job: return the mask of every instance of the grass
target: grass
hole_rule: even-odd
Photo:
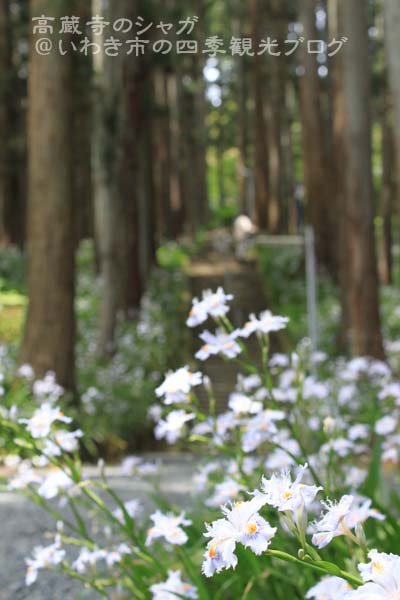
[[[0,310],[0,344],[14,344],[20,342],[25,316],[25,306],[3,306]]]
[[[25,316],[27,301],[26,297],[18,292],[12,290],[0,292],[0,343],[2,344],[13,345],[18,344],[21,338]]]

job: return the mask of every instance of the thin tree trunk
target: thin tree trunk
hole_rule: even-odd
[[[207,172],[207,126],[206,122],[207,112],[205,83],[203,73],[205,63],[204,56],[200,53],[194,55],[194,66],[193,78],[195,82],[195,129],[196,135],[195,139],[196,143],[195,179],[194,184],[197,189],[198,218],[200,226],[206,225],[209,219],[209,206]],[[206,18],[207,4],[202,0],[196,0],[196,13],[199,17],[199,21],[197,27],[197,36],[199,39],[199,43],[207,37],[206,26]]]
[[[356,355],[367,355],[379,358],[384,357],[379,310],[378,283],[374,229],[373,225],[374,213],[371,156],[370,85],[370,75],[366,7],[363,0],[342,0],[341,7],[343,14],[343,33],[349,40],[343,56],[343,68],[345,97],[344,152],[345,188],[345,203],[343,217],[345,250],[346,288],[345,292],[348,305],[349,323],[348,336],[352,353]]]
[[[345,240],[346,233],[345,228],[345,211],[346,207],[345,190],[345,162],[344,158],[345,150],[344,142],[345,138],[345,106],[344,83],[343,54],[337,54],[331,65],[332,77],[333,134],[333,149],[332,154],[333,158],[331,167],[332,171],[332,190],[335,197],[335,205],[338,211],[337,228],[338,243],[336,244],[337,250],[337,256],[339,291],[341,310],[341,316],[337,339],[337,344],[341,352],[348,351],[348,333],[350,325],[350,318],[347,297],[348,278],[347,259],[347,252]],[[339,39],[339,33],[343,31],[342,20],[342,12],[339,0],[328,0],[328,11],[329,33],[331,38]]]
[[[139,308],[142,292],[142,280],[140,274],[140,243],[139,208],[137,184],[138,178],[138,155],[139,151],[138,140],[141,125],[138,121],[136,103],[142,102],[141,91],[138,87],[137,74],[138,66],[133,57],[118,56],[117,72],[118,78],[115,84],[117,101],[116,106],[118,117],[115,144],[116,151],[113,178],[115,202],[119,205],[117,229],[115,229],[118,272],[118,308],[125,318],[132,318]],[[133,20],[136,15],[136,3],[131,0],[116,0],[113,5],[115,11],[112,18],[116,18],[122,14]]]
[[[267,103],[268,110],[269,156],[270,180],[270,193],[268,211],[269,233],[278,234],[282,218],[283,202],[283,169],[282,144],[283,122],[285,115],[285,85],[286,65],[284,60],[274,57],[271,61],[270,82],[270,92],[266,97],[270,99]],[[270,7],[270,16],[272,24],[273,37],[282,45],[285,38],[286,24],[283,14],[284,7],[281,0],[272,0]]]
[[[334,197],[330,193],[330,187],[327,183],[331,171],[327,168],[324,141],[323,119],[321,109],[321,92],[317,66],[316,55],[308,52],[304,44],[303,57],[304,74],[300,79],[300,97],[302,128],[302,139],[304,163],[304,179],[306,195],[306,212],[308,222],[313,225],[316,237],[316,247],[318,260],[327,267],[331,273],[335,273],[335,242],[336,234]],[[316,0],[303,0],[300,4],[300,20],[303,26],[303,35],[307,40],[318,39],[315,22]]]
[[[180,133],[179,129],[180,125],[179,120],[179,85],[177,72],[174,70],[168,74],[168,81],[167,86],[169,110],[170,110],[170,139],[171,143],[170,160],[170,206],[172,215],[171,232],[174,238],[177,238],[183,231],[184,220],[183,207],[179,160],[179,139]]]
[[[190,85],[183,81],[180,95],[181,115],[181,132],[182,187],[184,191],[185,209],[185,230],[190,236],[194,237],[199,227],[206,223],[208,216],[208,203],[206,161],[206,152],[204,135],[205,125],[205,116],[202,96],[204,92],[203,85],[199,80],[198,66],[193,60],[185,69],[190,75],[191,81]]]
[[[92,173],[91,164],[92,120],[93,113],[92,108],[92,62],[91,57],[87,57],[82,54],[73,54],[73,63],[74,78],[73,87],[73,141],[74,149],[73,164],[74,176],[73,180],[74,192],[75,239],[78,245],[81,240],[93,237],[94,231],[94,218]],[[79,14],[82,20],[89,20],[91,13],[89,0],[75,0],[74,14]],[[79,36],[75,36],[75,43],[79,43]]]
[[[295,193],[295,166],[293,145],[293,136],[292,132],[295,106],[293,83],[289,78],[286,83],[285,106],[285,118],[283,122],[282,145],[284,172],[284,195],[287,199],[287,222],[288,232],[292,235],[298,234],[297,219],[297,209]]]
[[[74,308],[74,257],[72,173],[71,101],[72,75],[71,62],[67,56],[61,57],[57,51],[45,57],[39,55],[31,42],[29,63],[28,118],[28,145],[29,159],[28,182],[28,284],[29,304],[20,360],[33,366],[37,376],[43,375],[47,370],[54,370],[60,384],[71,390],[74,385],[74,351],[75,331]],[[40,0],[31,0],[31,16],[44,14],[58,18],[66,14],[68,7],[66,2],[44,2]]]
[[[162,66],[154,69],[153,81],[154,91],[155,111],[154,118],[157,134],[154,139],[154,179],[156,198],[157,222],[158,226],[157,231],[157,235],[158,243],[162,243],[163,240],[171,238],[172,224],[170,193],[170,120],[166,74],[165,70]]]
[[[247,193],[249,168],[248,161],[248,144],[249,140],[248,131],[248,66],[248,62],[245,55],[236,57],[235,64],[237,67],[237,82],[238,107],[237,114],[238,118],[237,137],[237,144],[239,152],[239,158],[237,168],[238,196],[238,208],[239,214],[246,214],[250,216],[249,198]],[[234,13],[232,21],[233,35],[238,38],[249,33],[247,20],[246,7],[242,0],[235,0]]]
[[[97,94],[94,100],[94,118],[93,157],[96,233],[103,287],[98,346],[98,355],[105,356],[115,350],[115,332],[118,312],[129,318],[139,305],[141,292],[139,253],[139,225],[137,183],[137,115],[136,64],[132,56],[108,57],[100,53],[94,56],[95,82]],[[109,19],[123,14],[128,18],[134,14],[134,5],[126,0],[115,0],[110,7]],[[100,0],[94,0],[94,14],[102,14]]]
[[[238,168],[239,192],[239,209],[242,214],[249,214],[247,187],[248,173],[248,120],[247,99],[248,95],[247,82],[247,64],[244,56],[239,59],[240,68],[239,73],[239,113],[238,117],[239,121],[239,164]]]
[[[223,127],[220,123],[217,128],[219,128],[218,137],[216,141],[216,156],[217,176],[218,198],[220,207],[224,207],[226,200],[225,184],[224,171],[224,167],[223,136]]]
[[[388,285],[392,283],[393,259],[392,244],[393,246],[392,224],[393,202],[396,193],[395,174],[393,167],[395,163],[394,158],[394,146],[393,131],[388,120],[389,111],[386,102],[382,119],[382,181],[383,185],[382,194],[383,243],[383,251],[381,271],[381,279],[383,284]]]
[[[112,82],[109,64],[104,52],[100,52],[93,57],[94,76],[92,161],[93,167],[94,202],[95,220],[95,233],[102,287],[98,352],[99,356],[105,356],[114,350],[114,341],[117,311],[117,285],[115,280],[116,272],[116,251],[113,233],[116,227],[115,214],[112,203],[112,173],[108,148],[113,143],[109,137],[110,133],[107,127],[110,105],[114,111],[112,92]],[[103,16],[103,6],[101,0],[93,0],[92,7],[93,14]],[[99,39],[100,45],[103,40]]]
[[[10,5],[10,0],[0,0],[0,130],[1,134],[0,145],[0,244],[5,245],[11,243],[22,245],[25,238],[25,199],[22,193],[22,179],[21,172],[25,173],[24,145],[20,143],[23,136],[20,122],[21,118],[22,92],[21,82],[17,79],[15,67],[13,63],[14,34],[11,20]]]
[[[397,189],[396,196],[396,213],[400,214],[400,38],[399,34],[400,28],[400,2],[397,0],[384,0],[383,5],[385,21],[385,38],[387,53],[388,71],[390,88],[394,112],[394,126],[395,138],[396,160],[396,167],[394,171],[396,175],[396,185]]]
[[[9,23],[9,10],[8,1],[4,0],[0,0],[0,129],[1,133],[0,146],[0,242],[3,246],[8,243],[8,239],[5,221],[5,210],[6,200],[9,192],[7,182],[8,176],[7,149],[8,143],[8,134],[7,104],[8,84],[7,78],[9,65],[9,47],[7,43]]]
[[[254,124],[254,171],[255,193],[255,215],[256,225],[261,229],[268,229],[269,202],[269,160],[267,140],[267,129],[265,115],[264,89],[265,85],[265,80],[263,70],[263,58],[257,54],[252,58],[253,72]],[[263,11],[262,12],[263,4],[258,0],[251,0],[252,36],[255,47],[257,47],[261,39],[261,30]]]

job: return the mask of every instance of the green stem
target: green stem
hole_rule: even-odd
[[[308,568],[325,575],[327,574],[331,575],[335,575],[347,581],[357,587],[363,584],[362,580],[341,569],[332,563],[325,561],[320,561],[320,565],[317,561],[302,560],[297,558],[282,551],[276,550],[267,550],[266,554],[270,556],[284,561],[293,563],[298,565],[302,565]]]

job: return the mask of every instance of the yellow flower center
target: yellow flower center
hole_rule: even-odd
[[[293,496],[292,492],[288,491],[287,491],[282,494],[282,498],[285,500],[291,499]]]
[[[372,566],[373,571],[374,571],[380,574],[384,572],[384,566],[382,563],[378,562],[374,562],[373,561]]]
[[[258,528],[257,524],[255,523],[248,523],[246,527],[246,531],[249,535],[253,535],[257,532]]]
[[[215,558],[216,556],[217,551],[217,547],[222,543],[228,540],[229,538],[230,537],[227,537],[220,539],[215,542],[212,544],[211,545],[208,550],[208,556],[211,558]]]

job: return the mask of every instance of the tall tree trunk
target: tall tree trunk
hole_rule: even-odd
[[[167,85],[169,112],[170,110],[170,140],[171,144],[170,159],[170,206],[172,215],[171,232],[173,237],[176,238],[183,233],[184,219],[183,202],[180,173],[179,148],[180,125],[179,118],[179,83],[177,71],[172,69],[168,76]]]
[[[195,127],[196,134],[195,179],[194,184],[197,189],[198,218],[200,225],[206,225],[209,219],[209,208],[208,187],[207,172],[208,174],[207,159],[207,128],[206,119],[207,115],[206,94],[206,88],[203,73],[205,62],[204,57],[200,52],[194,55],[194,66],[193,79],[195,82],[196,91],[195,96],[195,114],[196,118]],[[206,28],[207,4],[202,0],[196,0],[195,4],[196,10],[199,20],[197,27],[197,36],[199,39],[199,45],[207,36]]]
[[[248,109],[247,105],[248,99],[248,62],[245,55],[236,57],[235,64],[237,68],[237,87],[238,105],[237,116],[238,120],[237,133],[237,145],[239,152],[239,156],[237,168],[238,196],[238,208],[239,214],[245,214],[249,215],[248,191],[248,176],[249,172],[248,157]],[[249,33],[246,10],[246,5],[240,0],[236,0],[233,8],[234,12],[232,21],[233,35],[238,38]]]
[[[74,176],[73,180],[74,190],[75,239],[77,244],[83,239],[92,238],[94,233],[94,216],[91,160],[92,124],[92,57],[73,54],[73,63],[74,78],[73,87],[73,139],[74,151],[73,162]],[[79,14],[82,22],[90,20],[91,11],[90,0],[74,0],[74,14]],[[79,44],[79,36],[76,36],[75,44]]]
[[[382,205],[381,210],[383,225],[383,248],[382,265],[380,270],[382,283],[388,285],[392,283],[393,257],[392,246],[393,242],[392,227],[393,202],[396,192],[395,168],[393,170],[394,160],[394,147],[393,130],[389,122],[389,111],[386,101],[382,117]]]
[[[167,77],[165,67],[161,66],[154,69],[153,80],[154,94],[154,123],[157,134],[154,138],[154,149],[153,153],[154,159],[154,177],[155,195],[157,218],[157,237],[159,245],[163,240],[171,238],[172,226],[172,220],[170,194],[170,153],[171,149],[170,138],[170,116],[168,98]]]
[[[396,185],[397,189],[396,196],[396,211],[398,215],[400,211],[400,38],[399,34],[400,28],[400,2],[397,0],[385,0],[383,3],[385,22],[385,38],[387,53],[388,70],[390,87],[394,112],[395,150],[396,148],[396,167],[394,171],[396,174]]]
[[[132,318],[139,307],[142,294],[142,280],[140,274],[139,238],[140,234],[139,217],[139,208],[137,184],[138,176],[138,155],[140,146],[137,145],[141,124],[137,117],[137,103],[142,102],[141,91],[138,87],[137,76],[138,64],[133,58],[122,55],[118,59],[118,79],[115,84],[117,101],[116,106],[118,117],[116,135],[116,149],[113,179],[115,201],[119,206],[117,228],[115,232],[116,239],[118,274],[118,308],[126,318]],[[116,18],[122,14],[133,20],[136,15],[136,2],[131,0],[116,0],[113,5],[115,11],[112,18]]]
[[[74,256],[72,176],[71,98],[72,78],[71,62],[67,56],[62,57],[55,51],[44,57],[39,55],[31,42],[29,62],[28,119],[28,148],[29,158],[28,181],[28,284],[29,304],[20,361],[32,365],[37,375],[42,375],[48,370],[54,370],[60,384],[71,390],[74,385],[74,350],[75,332],[74,309]],[[32,17],[44,14],[58,18],[65,15],[68,10],[67,3],[38,0],[31,0]]]
[[[222,207],[225,205],[226,199],[225,183],[224,170],[224,144],[223,127],[219,122],[218,127],[218,135],[215,146],[216,156],[217,180],[218,198],[219,206]]]
[[[26,210],[21,173],[25,173],[25,148],[21,141],[23,137],[21,122],[22,91],[24,89],[17,77],[15,66],[13,62],[14,37],[9,0],[0,0],[0,129],[1,133],[0,148],[0,244],[12,243],[22,245],[25,238],[25,226]]]
[[[382,359],[384,355],[380,322],[377,267],[374,230],[373,225],[374,211],[371,158],[370,85],[370,75],[366,7],[363,0],[342,0],[341,7],[343,14],[343,33],[349,40],[343,55],[343,66],[345,101],[345,111],[344,138],[345,204],[343,214],[345,253],[346,287],[345,291],[349,317],[349,340],[353,355],[367,355]]]
[[[255,196],[255,217],[256,225],[261,229],[268,229],[269,202],[269,160],[267,138],[268,140],[265,113],[264,91],[265,85],[265,79],[263,71],[263,65],[264,59],[256,54],[252,59],[253,71],[254,125],[254,172]],[[263,21],[263,3],[259,0],[250,0],[253,45],[257,48],[261,40],[261,28]]]
[[[8,238],[5,221],[5,209],[7,198],[9,193],[8,178],[8,165],[7,161],[8,143],[8,138],[9,134],[8,130],[7,107],[8,83],[7,79],[9,66],[9,45],[7,42],[9,34],[8,29],[10,27],[9,18],[9,10],[8,1],[4,0],[0,0],[0,129],[1,133],[0,146],[0,244],[7,244]]]
[[[115,280],[116,274],[116,251],[113,233],[116,227],[115,209],[112,198],[112,173],[108,147],[113,144],[108,128],[110,107],[114,110],[112,91],[112,82],[109,63],[103,51],[93,56],[94,77],[92,158],[93,172],[95,227],[95,234],[102,288],[98,350],[99,356],[105,356],[113,351],[117,311],[117,284]],[[93,0],[92,13],[103,16],[103,6],[101,0]]]
[[[157,133],[152,117],[151,92],[151,67],[144,62],[140,62],[138,67],[137,84],[137,90],[142,90],[137,98],[136,127],[138,147],[142,150],[137,154],[138,176],[138,197],[139,233],[138,239],[139,245],[139,260],[140,274],[143,290],[147,280],[150,269],[156,262],[156,239],[157,221],[153,172],[152,168],[153,156],[154,138]]]
[[[103,52],[94,56],[95,84],[97,93],[94,100],[94,122],[93,153],[96,235],[99,252],[101,274],[103,286],[98,352],[102,357],[114,351],[115,345],[115,332],[118,310],[126,317],[130,317],[139,305],[141,293],[139,254],[139,225],[137,185],[137,118],[136,61],[130,56],[107,57]],[[129,0],[115,0],[110,7],[109,19],[122,15],[134,17],[135,6]],[[101,2],[94,0],[94,14],[102,14]]]
[[[293,137],[293,125],[295,118],[295,92],[293,82],[289,77],[286,82],[285,103],[285,117],[283,121],[282,144],[284,171],[284,196],[287,200],[286,204],[287,216],[287,229],[289,234],[296,235],[298,232],[297,204],[295,191],[296,187],[295,174],[294,142]]]
[[[327,183],[330,173],[326,163],[326,152],[324,144],[324,126],[321,108],[321,93],[316,55],[308,52],[304,44],[303,57],[303,64],[305,71],[300,80],[300,99],[302,126],[302,138],[304,169],[304,179],[306,195],[306,212],[308,221],[314,228],[316,239],[316,247],[318,260],[327,267],[331,273],[335,273],[335,243],[336,233],[334,197],[330,193],[330,187]],[[303,35],[307,40],[318,39],[315,22],[316,0],[301,0],[299,17],[303,27]]]
[[[269,154],[270,182],[270,190],[268,218],[269,224],[269,232],[276,235],[279,231],[282,219],[283,205],[283,155],[282,142],[285,114],[285,89],[286,65],[284,60],[274,58],[271,60],[270,85],[269,102],[267,102],[268,112]],[[285,39],[286,33],[285,7],[281,0],[271,0],[270,7],[270,16],[272,24],[273,38],[282,44]]]
[[[198,59],[191,59],[185,66],[185,70],[190,79],[190,83],[183,81],[180,93],[181,117],[180,121],[182,169],[181,176],[185,202],[185,229],[193,238],[199,227],[205,224],[208,218],[208,203],[205,132],[205,112],[204,85],[201,79],[201,71],[199,67]]]
[[[240,67],[239,74],[239,99],[238,103],[239,112],[238,116],[239,122],[239,163],[238,167],[239,207],[240,213],[245,214],[249,214],[248,197],[247,189],[248,173],[248,118],[247,99],[248,95],[246,62],[245,57],[240,57],[239,62]]]
[[[346,352],[348,348],[348,335],[350,319],[347,297],[347,278],[348,274],[347,265],[347,251],[345,241],[346,234],[344,213],[346,205],[345,192],[345,162],[344,157],[345,149],[344,145],[345,137],[345,106],[344,83],[343,54],[338,53],[331,63],[332,83],[332,106],[333,110],[332,129],[333,144],[331,169],[332,173],[332,192],[336,199],[335,204],[338,210],[337,229],[337,256],[339,291],[341,310],[340,324],[337,336],[337,344],[341,352]],[[339,39],[339,35],[343,30],[340,0],[328,0],[328,12],[329,34],[331,38]]]

